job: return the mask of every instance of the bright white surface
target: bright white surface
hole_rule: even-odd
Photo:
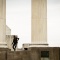
[[[31,39],[31,0],[7,0],[6,3],[6,21],[7,19],[6,23],[12,30],[11,31],[12,35],[18,35],[18,36],[20,39],[18,46],[18,47],[22,47],[22,44],[25,43],[30,43]]]
[[[31,0],[7,0],[6,7],[7,5],[6,12],[7,10],[6,14],[7,12],[6,17],[7,21],[6,22],[8,26],[13,30],[11,30],[13,35],[14,34],[15,34],[19,36],[20,40],[18,46],[19,47],[21,47],[23,43],[30,43],[31,41]],[[50,45],[51,46],[60,46],[60,0],[47,0],[47,36],[48,42]]]
[[[47,35],[48,33],[47,37],[48,35],[47,39],[48,37],[48,42],[50,45],[51,46],[58,46],[56,47],[60,46],[60,0],[47,0],[47,32],[48,30]]]

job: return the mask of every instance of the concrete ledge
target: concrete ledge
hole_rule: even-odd
[[[23,48],[35,47],[48,47],[48,44],[46,43],[33,43],[29,44],[31,43],[25,43],[27,44],[23,44]]]
[[[59,56],[60,58],[60,47],[31,47],[30,50],[26,50],[18,51],[7,51],[10,49],[6,48],[8,49],[0,48],[0,60],[41,60],[41,52],[44,51],[48,51],[49,53],[49,60],[60,60]]]
[[[0,48],[7,48],[7,43],[5,42],[0,42]]]
[[[11,49],[5,48],[0,48],[0,51],[7,51],[5,52],[10,51],[11,51]]]

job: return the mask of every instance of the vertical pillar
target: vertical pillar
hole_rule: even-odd
[[[5,47],[3,48],[7,47],[6,40],[5,42],[6,38],[6,0],[0,0],[0,47]]]
[[[47,43],[47,0],[32,0],[32,34],[31,32],[32,36],[32,43]]]

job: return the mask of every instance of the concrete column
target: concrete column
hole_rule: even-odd
[[[5,47],[3,48],[7,47],[6,40],[5,42],[6,38],[6,0],[0,0],[0,47]]]
[[[43,43],[47,43],[47,0],[32,0],[32,34],[31,32],[32,36],[32,43],[40,43],[38,44],[42,43],[45,44]]]

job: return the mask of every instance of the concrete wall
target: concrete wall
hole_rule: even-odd
[[[0,59],[3,60],[41,60],[42,56],[41,58],[41,51],[49,51],[49,58],[48,56],[49,60],[60,60],[59,56],[60,58],[60,52],[59,54],[60,50],[60,47],[38,47],[40,48],[32,47],[34,48],[29,48],[29,50],[25,50],[19,51],[15,52],[17,51],[11,52],[13,51],[4,51],[0,50]],[[46,57],[45,59],[47,59]]]
[[[23,49],[25,48],[36,47],[48,47],[48,44],[42,44],[44,43],[37,44],[27,43],[22,45]]]
[[[14,51],[12,47],[13,45],[12,44],[13,40],[14,36],[13,38],[14,35],[11,35],[11,30],[6,24],[6,40],[7,46],[10,50],[11,48],[11,51]],[[16,50],[17,50],[17,49],[16,48]]]
[[[31,26],[32,28],[32,34],[31,32],[32,36],[32,41],[31,39],[32,43],[47,43],[47,0],[32,0],[32,6],[31,4],[32,8],[32,22],[31,20],[32,24]]]
[[[14,35],[11,35],[11,30],[6,24],[6,40],[7,46],[10,50],[11,48],[11,51],[14,51],[12,47],[13,45],[12,46],[13,38]],[[16,48],[16,50],[17,50],[17,49]]]
[[[0,47],[2,47],[6,48],[7,46],[6,41],[5,43],[6,33],[6,0],[0,0]]]
[[[13,36],[11,35],[6,35],[6,37],[7,47],[12,50],[13,50],[12,47]]]
[[[12,47],[13,45],[12,44],[13,40],[14,36],[13,38],[14,35],[6,35],[6,39],[7,45],[8,48],[12,50],[10,51],[14,51]],[[18,47],[16,47],[16,52],[18,49]]]

